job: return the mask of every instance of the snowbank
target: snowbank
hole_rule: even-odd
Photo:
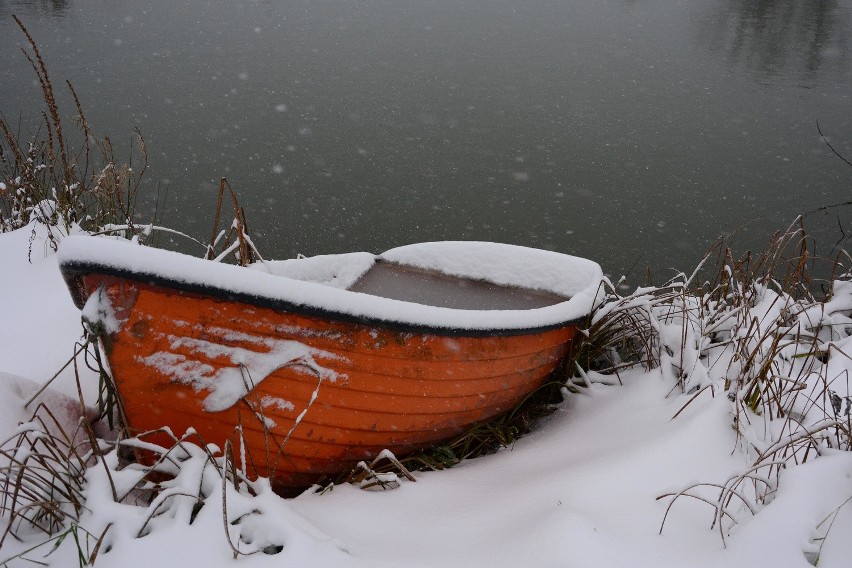
[[[77,520],[77,540],[84,551],[90,553],[101,534],[104,538],[97,561],[97,567],[144,568],[181,565],[270,567],[283,565],[346,568],[418,567],[621,566],[664,568],[741,566],[806,567],[818,561],[820,568],[846,568],[852,551],[852,452],[830,451],[803,466],[788,465],[772,500],[749,511],[745,506],[729,508],[738,523],[727,523],[725,545],[710,524],[715,510],[694,498],[675,501],[660,534],[668,500],[657,498],[696,482],[721,482],[753,463],[732,427],[732,402],[718,389],[704,388],[696,398],[677,389],[671,367],[647,372],[634,370],[621,374],[621,385],[608,386],[595,382],[568,399],[530,435],[497,454],[466,462],[448,471],[417,473],[417,483],[403,481],[395,491],[368,492],[341,485],[322,495],[309,492],[288,501],[275,496],[259,481],[254,495],[225,488],[201,449],[190,445],[170,494],[154,503],[115,503],[111,483],[122,489],[133,487],[142,472],[119,464],[114,452],[88,472],[86,512]],[[32,265],[26,261],[28,230],[0,236],[0,264],[11,269],[0,280],[0,365],[1,437],[8,437],[30,414],[21,404],[36,385],[15,375],[43,382],[68,358],[79,330],[79,312],[72,307],[53,257],[40,250]],[[717,373],[694,373],[711,359],[690,345],[695,339],[662,331],[663,340],[684,350],[669,356],[673,362],[690,362],[694,386],[719,384]],[[78,549],[71,537],[48,556],[52,542],[24,556],[55,567],[78,565]],[[138,268],[183,272],[186,257],[155,253]],[[108,243],[103,246],[79,244],[94,261],[102,250],[117,267],[131,263],[120,258],[130,245]],[[7,537],[0,551],[0,563],[44,540],[43,534],[28,534],[23,543]],[[848,322],[848,307],[838,296],[828,309],[807,311],[808,318]],[[852,359],[839,354],[829,369],[846,388]],[[301,275],[326,281],[325,295],[339,272],[323,272],[320,260]],[[264,291],[285,280],[260,273],[249,288]],[[74,398],[57,396],[48,388],[45,401],[60,407]],[[831,338],[833,351],[852,349],[847,339]],[[251,554],[234,561],[231,545]],[[8,566],[28,566],[33,563],[18,558]],[[468,263],[459,256],[457,269],[465,270]],[[769,309],[765,297],[754,306]],[[306,287],[306,298],[320,284]],[[756,430],[763,419],[751,416]],[[194,496],[202,488],[204,497],[200,503]],[[206,276],[192,268],[193,279]],[[112,483],[105,473],[112,467]]]

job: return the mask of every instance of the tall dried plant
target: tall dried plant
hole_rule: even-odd
[[[41,129],[28,141],[21,140],[4,116],[0,114],[0,233],[26,227],[33,220],[37,220],[51,228],[49,236],[55,249],[60,237],[77,226],[92,232],[114,225],[134,227],[136,202],[142,179],[148,166],[146,146],[142,135],[136,130],[136,148],[131,148],[131,155],[138,154],[142,164],[136,172],[131,163],[122,165],[116,159],[112,144],[107,137],[96,141],[77,94],[70,82],[65,81],[74,102],[81,137],[76,147],[69,139],[54,87],[45,62],[35,40],[21,20],[12,16],[25,37],[29,50],[22,48],[40,87],[44,108],[41,112]],[[92,155],[92,148],[97,149],[96,156]]]

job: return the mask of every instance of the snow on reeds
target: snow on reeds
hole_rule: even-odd
[[[123,165],[117,161],[110,138],[95,139],[76,92],[70,82],[65,81],[76,107],[75,121],[79,131],[79,142],[73,144],[57,102],[57,96],[46,65],[35,41],[21,21],[13,16],[26,39],[30,50],[22,49],[40,86],[44,103],[41,125],[37,134],[27,141],[19,139],[16,129],[0,114],[0,233],[28,226],[31,220],[38,220],[49,228],[48,236],[55,250],[57,239],[78,227],[93,233],[109,226],[127,226],[132,234],[138,223],[135,213],[136,203],[141,181],[147,168],[147,154],[144,138],[136,131],[137,149],[130,151],[142,162],[135,171],[132,161]]]
[[[22,48],[40,87],[44,105],[38,130],[27,140],[21,138],[18,130],[0,113],[0,233],[28,227],[34,219],[48,228],[47,237],[54,251],[62,237],[80,230],[93,234],[105,234],[152,241],[154,232],[163,232],[189,239],[210,253],[225,249],[222,258],[232,252],[246,259],[251,258],[252,248],[243,212],[231,190],[236,216],[236,226],[229,231],[214,232],[214,241],[207,245],[184,233],[160,225],[158,219],[165,203],[165,194],[143,200],[154,203],[153,214],[143,214],[140,207],[142,182],[148,167],[147,147],[141,132],[135,130],[127,160],[120,162],[109,137],[96,137],[87,119],[79,98],[70,81],[65,82],[73,100],[76,113],[73,118],[76,128],[69,129],[57,102],[57,93],[37,44],[23,23],[12,15],[26,40],[29,49]],[[239,244],[234,250],[228,248],[232,239]],[[225,181],[219,199],[220,208]],[[77,131],[78,138],[68,134]]]
[[[61,238],[76,231],[152,241],[155,231],[183,237],[196,243],[209,259],[220,261],[231,255],[242,266],[260,256],[249,235],[245,214],[227,180],[221,179],[211,239],[207,245],[189,235],[159,224],[157,219],[166,199],[157,195],[154,212],[146,223],[139,207],[141,183],[148,167],[147,148],[142,134],[136,129],[127,163],[119,162],[110,138],[95,138],[73,85],[66,81],[76,109],[75,121],[79,131],[79,140],[72,141],[60,110],[52,81],[36,42],[22,22],[13,15],[30,49],[22,49],[40,86],[44,107],[38,132],[25,142],[0,112],[0,233],[26,228],[33,220],[47,228],[47,239],[54,252]],[[227,187],[234,212],[233,222],[220,232],[219,228],[224,192]],[[134,159],[140,163],[135,168]]]
[[[622,297],[610,285],[608,302],[592,316],[588,342],[579,355],[574,386],[597,382],[613,383],[620,371],[632,367],[659,368],[675,390],[691,395],[681,411],[702,396],[725,396],[731,403],[731,427],[736,431],[741,451],[749,457],[750,465],[727,479],[693,483],[659,498],[669,500],[661,531],[676,500],[694,498],[712,507],[712,524],[723,538],[744,511],[752,515],[772,499],[782,472],[788,465],[800,464],[834,450],[852,451],[852,403],[849,374],[852,367],[852,280],[845,264],[850,259],[844,254],[828,260],[811,258],[807,233],[797,222],[786,231],[774,235],[764,253],[735,260],[730,249],[720,241],[691,276],[682,274],[661,286],[649,286]],[[817,272],[837,275],[824,298],[819,296],[819,283],[812,275]]]

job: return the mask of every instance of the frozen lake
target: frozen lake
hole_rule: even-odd
[[[375,252],[417,241],[456,239],[494,240],[592,257],[614,276],[632,270],[638,280],[648,264],[658,273],[671,266],[689,269],[718,234],[740,229],[742,247],[759,247],[770,233],[803,212],[850,199],[851,170],[818,138],[816,120],[837,150],[852,158],[852,73],[848,41],[852,24],[852,1],[738,0],[322,0],[205,2],[60,0],[0,0],[0,109],[12,124],[20,111],[26,134],[38,118],[41,95],[19,47],[24,42],[10,15],[21,17],[39,43],[56,85],[72,80],[96,132],[110,136],[122,157],[137,126],[151,150],[145,189],[168,191],[165,223],[208,239],[219,176],[226,176],[240,195],[259,248],[271,257],[363,250]],[[808,217],[808,227],[829,250],[848,228],[852,210],[840,209]]]

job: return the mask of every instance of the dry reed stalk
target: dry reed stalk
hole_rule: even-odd
[[[92,448],[88,446],[88,437],[80,437],[81,424],[74,432],[67,432],[52,411],[40,403],[29,422],[23,425],[7,440],[0,446],[0,454],[3,464],[0,468],[0,512],[8,515],[8,521],[0,539],[0,547],[7,537],[19,538],[18,533],[23,526],[35,528],[50,537],[65,528],[67,521],[77,521],[85,503],[84,488],[87,463],[91,457]]]
[[[832,389],[834,378],[827,375],[831,357],[850,358],[825,339],[831,340],[839,331],[823,329],[824,307],[829,298],[817,296],[819,280],[813,276],[818,270],[849,281],[849,272],[839,263],[847,254],[824,260],[813,253],[813,244],[800,218],[784,232],[775,233],[763,253],[745,255],[735,260],[730,248],[720,240],[710,254],[717,259],[717,265],[700,289],[688,292],[698,298],[702,308],[696,319],[703,321],[707,352],[717,350],[717,363],[724,366],[716,371],[724,379],[720,385],[732,403],[733,423],[741,447],[753,460],[752,465],[721,483],[694,483],[677,492],[659,496],[669,499],[661,530],[674,503],[684,497],[698,499],[714,508],[713,526],[718,529],[724,542],[727,529],[737,522],[740,509],[752,515],[774,495],[782,469],[789,465],[802,463],[822,454],[826,448],[852,450],[852,416],[841,416],[842,400]],[[705,392],[715,393],[714,383],[701,387],[681,408],[675,416]],[[847,325],[840,337],[852,335],[852,325]],[[706,489],[719,489],[716,497],[706,496]],[[663,316],[660,321],[667,325],[674,323],[669,316]],[[852,324],[851,312],[844,317]],[[829,271],[817,264],[827,263]],[[848,376],[844,388],[849,393]]]
[[[78,152],[74,152],[65,131],[54,87],[45,62],[35,40],[19,18],[14,19],[25,37],[31,53],[23,50],[38,82],[45,108],[41,113],[43,129],[27,143],[21,142],[5,119],[0,114],[0,228],[0,232],[22,228],[35,218],[48,226],[50,243],[55,249],[60,238],[78,224],[85,230],[96,231],[110,224],[133,225],[138,191],[147,167],[147,149],[141,134],[137,131],[138,149],[131,144],[130,155],[139,154],[142,160],[140,172],[133,172],[132,164],[118,167],[111,144],[107,138],[97,142],[100,150],[99,165],[92,159],[90,147],[94,138],[79,97],[70,82],[65,81],[74,102],[82,138]]]
[[[259,252],[250,238],[244,208],[239,204],[236,194],[225,177],[221,177],[218,192],[210,242],[204,257],[209,260],[220,261],[233,253],[239,265],[246,266],[256,259],[263,260]],[[226,188],[230,197],[233,209],[233,220],[229,229],[219,230],[223,201],[225,193]],[[222,252],[216,252],[222,242]],[[234,242],[230,243],[233,237]]]

